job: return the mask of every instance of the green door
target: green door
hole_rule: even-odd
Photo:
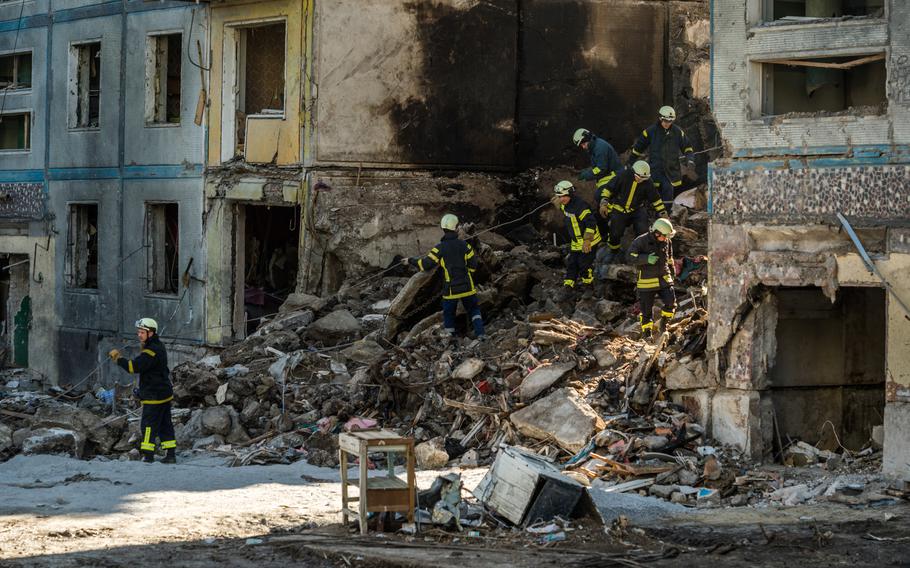
[[[13,339],[14,363],[20,367],[28,367],[28,340],[31,317],[30,300],[30,296],[25,296],[21,302],[20,309],[14,317],[15,328]]]

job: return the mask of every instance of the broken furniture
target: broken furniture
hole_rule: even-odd
[[[558,467],[544,457],[509,446],[502,446],[492,466],[475,491],[477,498],[495,513],[504,517],[516,525],[527,525],[539,521],[548,521],[557,516],[567,518],[572,514],[586,489],[580,483],[563,475]]]
[[[414,469],[415,459],[413,438],[405,438],[392,431],[384,429],[373,429],[339,434],[339,456],[341,475],[342,497],[342,515],[343,525],[348,525],[348,515],[356,515],[359,520],[361,534],[367,534],[367,515],[371,512],[406,512],[408,522],[413,524],[416,501],[416,486]],[[369,452],[387,452],[387,475],[368,477]],[[394,474],[394,454],[405,454],[407,480],[403,480]],[[348,479],[348,459],[349,455],[356,456],[359,464],[359,476],[355,479]],[[359,493],[358,497],[350,497],[348,493],[348,485],[358,486]],[[349,503],[357,501],[357,510],[349,509]]]

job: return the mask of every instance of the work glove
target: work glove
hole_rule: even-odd
[[[600,216],[607,219],[610,209],[608,201],[604,199],[605,200],[601,200],[599,210]]]
[[[400,264],[406,266],[408,266],[410,263],[410,259],[409,257],[405,257],[401,259]]]
[[[112,349],[109,353],[109,357],[110,357],[112,361],[116,361],[120,358],[120,354],[119,350],[115,349]]]
[[[588,253],[590,252],[592,248],[592,244],[591,240],[587,238],[583,240],[582,249],[583,253]]]
[[[658,255],[654,254],[650,254],[648,255],[647,260],[648,264],[652,265],[656,264],[659,258]]]
[[[561,205],[559,199],[560,201],[560,196],[553,195],[555,196],[551,197],[550,202],[552,205],[558,209],[560,209]]]

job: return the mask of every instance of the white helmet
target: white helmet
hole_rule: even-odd
[[[674,109],[670,106],[662,106],[659,110],[659,117],[661,120],[672,121],[676,120],[676,114]]]
[[[568,196],[575,190],[573,185],[570,181],[564,180],[557,183],[554,187],[554,194],[557,196]]]
[[[589,140],[593,136],[589,130],[582,128],[578,128],[575,132],[573,136],[573,142],[576,146],[580,146],[584,142]]]
[[[650,178],[651,169],[649,164],[643,160],[638,160],[633,164],[632,168],[635,175],[641,178],[646,179]]]
[[[157,322],[151,318],[141,318],[135,322],[135,327],[147,331],[153,332],[157,332],[158,326]]]
[[[459,221],[458,217],[453,214],[445,214],[442,218],[440,224],[440,228],[447,230],[455,231],[458,225]]]

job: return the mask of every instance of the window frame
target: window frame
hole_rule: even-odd
[[[27,148],[4,149],[0,149],[0,156],[19,155],[31,153],[32,149],[33,119],[34,113],[32,109],[4,109],[0,115],[3,117],[24,115],[28,118],[25,123],[27,130],[26,134],[27,144]]]
[[[33,48],[20,49],[18,48],[14,50],[0,51],[0,58],[5,57],[15,57],[28,54],[31,58],[32,63],[30,83],[28,87],[19,87],[15,88],[7,87],[0,87],[0,93],[13,94],[27,94],[33,89],[34,81],[34,64],[35,60]]]
[[[100,131],[102,127],[101,111],[103,107],[101,99],[103,90],[103,83],[104,77],[102,65],[104,60],[104,47],[102,38],[82,39],[70,42],[68,50],[67,113],[67,126],[69,131]],[[79,86],[79,49],[98,44],[100,53],[98,73],[99,77],[98,94],[99,101],[97,125],[80,125],[78,112],[80,100],[83,95]],[[91,92],[90,85],[86,86],[87,94],[87,103],[90,113],[91,103]]]
[[[183,125],[183,111],[182,102],[184,91],[184,71],[186,66],[182,64],[188,59],[184,51],[183,39],[185,34],[181,27],[180,29],[158,30],[146,33],[145,52],[145,75],[147,83],[144,89],[144,108],[143,127],[148,128],[176,128]],[[157,42],[163,37],[179,34],[181,46],[180,97],[180,120],[176,122],[162,121],[164,122],[155,121],[154,117],[157,113],[157,103],[151,78],[158,75],[158,69],[156,61]],[[165,108],[167,96],[165,94]]]
[[[66,203],[67,221],[66,246],[64,257],[64,268],[63,281],[64,289],[70,292],[90,294],[99,294],[101,286],[101,268],[100,237],[96,237],[96,254],[97,258],[96,269],[96,287],[78,286],[70,283],[75,273],[70,269],[76,258],[74,251],[76,244],[70,240],[73,236],[73,215],[76,207],[94,205],[96,209],[96,228],[100,236],[101,201],[79,200],[77,201],[70,201]]]

